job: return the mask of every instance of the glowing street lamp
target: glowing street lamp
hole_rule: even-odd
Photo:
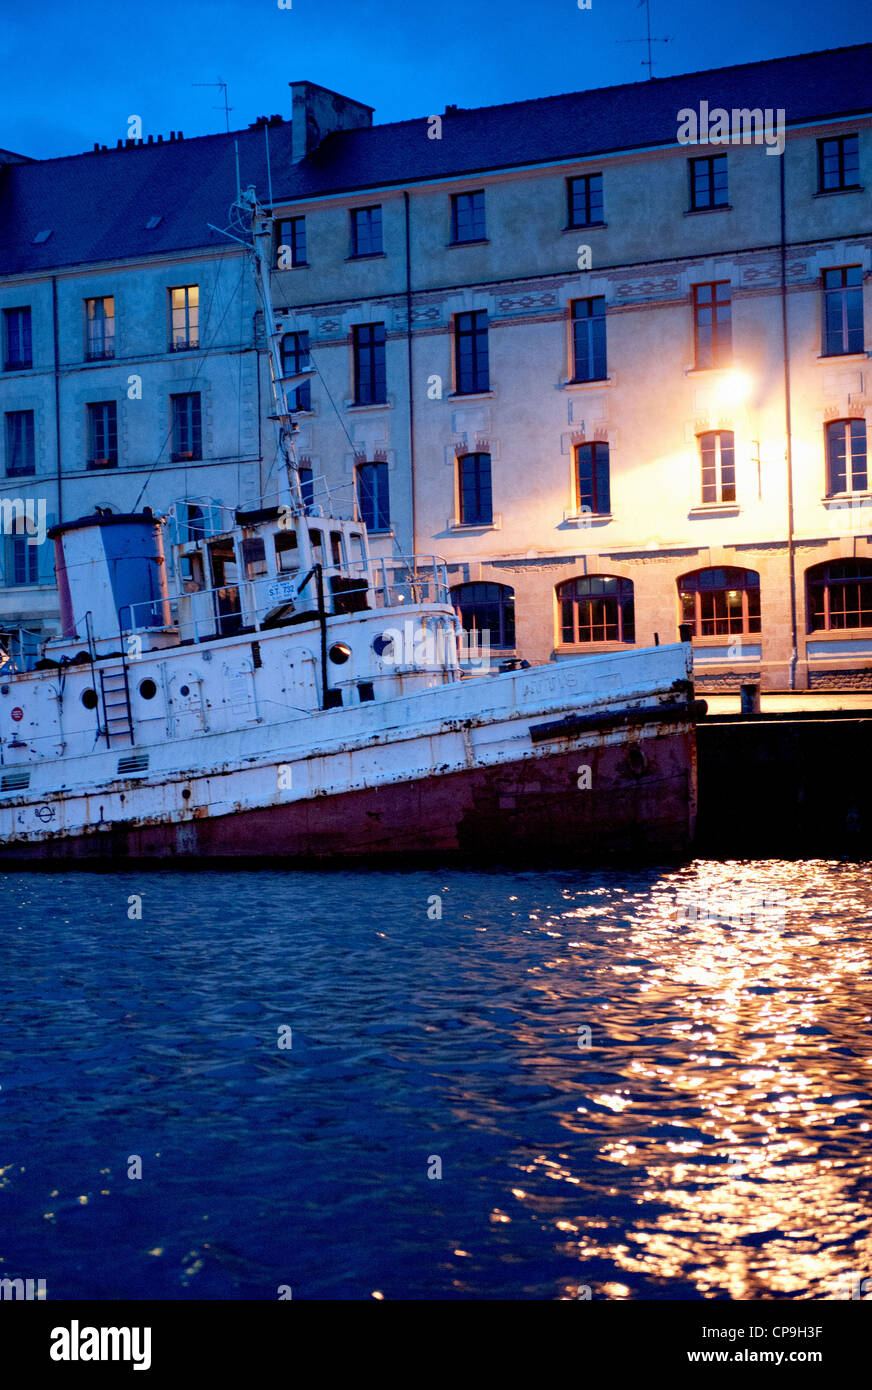
[[[729,370],[719,381],[717,390],[720,401],[724,404],[739,404],[747,398],[750,390],[750,380],[746,372],[738,370]]]

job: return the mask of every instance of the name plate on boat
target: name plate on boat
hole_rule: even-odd
[[[297,596],[296,586],[293,581],[286,580],[284,581],[275,581],[268,586],[266,591],[268,600],[272,602],[292,602]]]

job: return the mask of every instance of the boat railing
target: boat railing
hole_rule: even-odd
[[[23,673],[32,669],[39,658],[44,635],[21,626],[0,628],[0,674],[5,675]]]
[[[369,607],[395,607],[401,605],[430,604],[451,604],[446,562],[436,555],[400,556],[395,555],[347,562],[336,567],[337,575],[346,580],[366,580],[369,591]]]
[[[353,519],[355,504],[355,485],[353,481],[331,486],[328,481],[326,475],[315,475],[311,480],[301,481],[301,489],[306,515],[342,519]]]
[[[118,614],[121,637],[148,632],[169,632],[181,642],[199,642],[207,638],[272,627],[302,613],[318,614],[318,587],[312,570],[305,577],[299,569],[277,574],[263,574],[211,588],[187,587],[168,602],[160,597],[123,607]],[[435,555],[357,560],[323,568],[323,587],[328,615],[348,614],[369,609],[401,608],[412,609],[416,606],[451,603],[445,562]]]

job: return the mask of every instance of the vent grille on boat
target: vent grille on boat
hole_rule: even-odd
[[[121,776],[147,770],[149,765],[149,754],[145,752],[138,752],[130,754],[126,754],[119,757],[117,767],[117,774]]]
[[[29,787],[31,770],[27,768],[19,768],[2,773],[0,777],[0,791],[7,791],[27,789]]]

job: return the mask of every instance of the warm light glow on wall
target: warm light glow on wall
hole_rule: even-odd
[[[750,380],[746,373],[738,370],[731,370],[725,374],[718,384],[718,395],[721,402],[725,404],[738,404],[746,399],[750,389]]]

